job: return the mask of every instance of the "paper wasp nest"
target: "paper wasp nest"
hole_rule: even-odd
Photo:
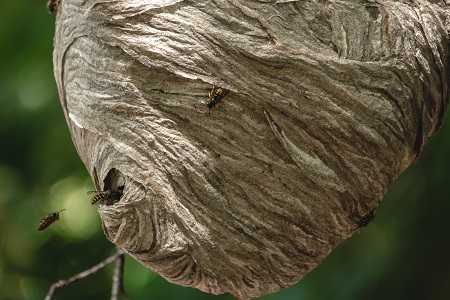
[[[100,1],[62,0],[57,7],[54,61],[56,78],[65,115],[79,154],[99,189],[113,189],[125,184],[123,197],[114,205],[98,205],[106,237],[143,264],[173,283],[194,287],[212,294],[229,292],[243,300],[279,290],[294,284],[321,262],[331,250],[366,224],[392,181],[413,162],[428,139],[441,124],[449,97],[449,7],[442,1],[283,1],[219,0],[215,1],[135,0]],[[209,116],[208,97],[213,85],[229,93],[212,107]]]

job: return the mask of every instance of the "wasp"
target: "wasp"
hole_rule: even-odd
[[[120,200],[123,195],[124,187],[124,185],[117,187],[117,190],[96,191],[92,191],[88,192],[88,194],[93,193],[98,193],[92,198],[91,203],[92,205],[97,204],[112,205],[120,201]]]
[[[214,84],[212,87],[212,89],[209,93],[208,103],[207,106],[209,110],[208,114],[209,114],[210,117],[210,111],[228,94],[229,90],[224,89],[220,87],[216,87]]]
[[[355,220],[355,222],[358,226],[358,227],[354,229],[354,230],[366,227],[375,217],[374,213],[375,209],[374,207],[370,212],[358,220]]]
[[[38,227],[38,231],[41,231],[45,229],[58,220],[59,220],[59,214],[60,212],[66,210],[64,209],[61,210],[57,212],[53,212],[48,214],[39,222]]]
[[[58,14],[57,13],[60,0],[49,0],[47,3],[47,7],[48,11],[54,15]]]

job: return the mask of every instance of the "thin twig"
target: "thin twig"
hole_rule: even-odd
[[[48,293],[45,298],[45,300],[51,300],[53,297],[56,291],[71,284],[75,282],[83,279],[97,272],[102,269],[109,264],[113,262],[120,256],[124,254],[123,250],[118,249],[116,253],[95,266],[80,273],[66,280],[60,280],[51,285]]]
[[[123,250],[121,250],[118,246],[117,248],[117,252],[122,251],[122,254],[117,257],[115,266],[112,284],[111,300],[119,300],[120,295],[122,295],[128,298],[128,296],[124,289],[123,280],[124,266],[125,258]]]

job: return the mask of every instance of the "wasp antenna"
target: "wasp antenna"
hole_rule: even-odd
[[[63,211],[67,209],[63,209],[59,211],[58,212],[58,213]]]

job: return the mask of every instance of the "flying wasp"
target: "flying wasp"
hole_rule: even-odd
[[[49,0],[47,3],[47,8],[49,12],[56,16],[57,13],[60,0]]]
[[[355,220],[355,222],[358,226],[359,227],[352,229],[354,230],[366,227],[375,217],[374,213],[375,209],[374,207],[370,212],[358,220]]]
[[[124,185],[117,187],[117,190],[96,191],[91,191],[86,194],[94,193],[98,193],[92,198],[91,203],[92,205],[97,204],[112,205],[120,201],[121,197],[123,196],[124,186]]]
[[[66,210],[64,209],[61,210],[57,212],[53,212],[48,214],[39,222],[38,227],[38,231],[41,231],[45,229],[58,220],[59,220],[59,214],[60,212]]]
[[[209,114],[210,117],[210,111],[228,94],[229,90],[224,89],[220,87],[216,87],[214,84],[212,87],[212,89],[209,93],[208,103],[207,106],[209,110],[208,114]]]

